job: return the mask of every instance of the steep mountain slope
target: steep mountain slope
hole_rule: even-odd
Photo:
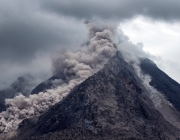
[[[166,121],[163,117],[154,107],[151,101],[142,96],[141,92],[147,92],[133,70],[132,66],[125,62],[119,51],[117,54],[106,64],[102,70],[90,77],[82,83],[74,88],[66,98],[52,107],[38,118],[37,117],[24,120],[20,125],[17,136],[14,139],[18,140],[23,139],[47,139],[51,140],[56,139],[105,139],[109,140],[110,139],[174,139],[180,136],[179,130]]]
[[[150,75],[152,79],[150,83],[150,85],[157,89],[160,93],[164,94],[167,99],[172,103],[174,107],[178,109],[180,112],[180,84],[175,81],[162,71],[150,60],[148,59],[143,59],[141,60],[141,64],[140,66],[143,72],[146,74]]]

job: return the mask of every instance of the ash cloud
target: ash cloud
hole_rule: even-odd
[[[55,51],[64,48],[72,49],[74,51],[78,49],[82,40],[87,40],[87,30],[81,20],[87,19],[96,22],[105,23],[110,20],[115,26],[122,20],[126,20],[135,16],[141,15],[149,17],[153,19],[164,20],[170,22],[180,19],[179,12],[180,6],[180,2],[176,1],[153,1],[132,0],[128,1],[122,0],[114,0],[106,2],[102,0],[97,1],[93,0],[60,1],[54,0],[38,0],[34,1],[6,0],[7,1],[0,0],[0,50],[1,48],[0,55],[0,78],[0,87],[5,87],[20,76],[33,71],[37,75],[41,74],[40,78],[42,81],[49,77],[51,67],[47,56],[43,57],[40,55],[36,56],[39,52],[48,55],[53,56]],[[118,46],[123,53],[125,60],[131,64],[135,63],[139,63],[137,56],[152,58],[154,57],[143,51],[141,44],[136,45],[129,41],[127,36],[126,36],[121,32],[118,39],[112,38],[117,32],[111,27],[107,28],[95,27],[88,22],[86,22],[90,32],[90,38],[78,52],[73,53],[68,51],[63,51],[64,55],[58,58],[53,61],[53,74],[57,74],[62,71],[65,75],[65,80],[53,81],[60,86],[55,89],[49,90],[45,93],[40,93],[37,95],[31,95],[28,99],[21,94],[13,99],[8,99],[7,104],[8,108],[5,112],[1,113],[0,128],[1,132],[9,131],[13,128],[17,128],[20,121],[25,118],[40,114],[68,94],[73,87],[101,68],[107,59],[113,55],[117,48],[114,42],[118,42]]]
[[[74,87],[99,70],[108,59],[115,55],[117,50],[117,46],[115,43],[114,37],[115,35],[111,28],[103,28],[98,30],[92,23],[87,23],[87,26],[90,32],[89,39],[88,43],[85,45],[78,51],[74,53],[68,51],[63,54],[54,61],[54,75],[62,71],[66,79],[61,79],[54,83],[58,83],[57,88],[49,90],[44,93],[40,92],[39,94],[31,95],[28,98],[22,95],[17,96],[12,99],[6,99],[7,110],[1,113],[0,114],[0,132],[8,132],[17,129],[18,125],[23,119],[28,118],[34,116],[38,116],[41,114],[51,106],[58,102],[66,96]]]
[[[117,29],[110,26],[105,26],[105,27],[98,23],[98,26],[86,21],[86,25],[89,30],[89,39],[84,43],[79,51],[73,52],[68,51],[64,50],[58,57],[53,60],[53,74],[56,75],[63,72],[64,78],[54,81],[55,86],[56,88],[48,90],[44,93],[40,92],[39,94],[30,95],[28,98],[22,95],[21,94],[12,99],[6,99],[7,110],[1,113],[0,114],[0,132],[8,132],[17,129],[18,125],[23,119],[35,116],[38,116],[48,109],[48,108],[61,100],[66,96],[67,96],[72,89],[94,73],[101,69],[108,59],[115,55],[116,51],[119,49],[122,53],[124,57],[127,62],[133,65],[136,72],[140,79],[145,83],[147,83],[145,77],[144,80],[141,76],[141,70],[139,66],[139,57],[151,57],[151,55],[147,53],[142,50],[142,44],[134,44],[128,40],[128,37],[124,35],[124,34],[121,30],[117,31]],[[152,92],[151,87],[148,82],[148,84],[144,84],[148,91]],[[150,97],[153,101],[155,99]]]
[[[90,38],[88,42],[84,43],[87,45],[82,46],[81,50],[75,53],[73,53],[68,51],[64,52],[64,55],[54,60],[53,67],[53,71],[54,75],[55,75],[62,71],[63,68],[65,72],[65,75],[74,76],[76,76],[78,71],[78,69],[97,69],[97,68],[102,66],[106,61],[107,60],[115,54],[117,47],[117,46],[114,39],[114,32],[111,27],[101,28],[103,29],[98,28],[91,23],[87,23],[87,26],[89,30],[89,34]]]
[[[121,29],[118,29],[118,47],[120,51],[121,51],[123,55],[125,60],[129,63],[133,64],[134,63],[138,64],[140,63],[139,59],[142,58],[148,58],[153,60],[157,57],[149,53],[144,51],[143,48],[143,43],[139,43],[135,44],[129,40],[129,37],[125,35]]]
[[[9,0],[4,1],[0,0],[0,50],[0,71],[3,73],[0,73],[0,88],[6,87],[18,77],[30,72],[34,70],[31,63],[42,59],[36,57],[38,52],[54,56],[54,54],[58,49],[67,48],[74,50],[80,49],[79,48],[81,41],[87,39],[87,31],[81,20],[87,19],[96,22],[108,23],[110,20],[112,24],[119,24],[120,21],[129,19],[135,16],[142,15],[157,20],[164,20],[168,22],[175,21],[180,19],[179,12],[180,6],[180,2],[176,0],[170,1],[161,1],[150,0],[152,1],[132,0],[128,1],[124,0],[114,0],[106,2],[102,0],[97,1],[93,0],[77,0],[75,1],[71,0],[67,1],[49,0],[24,1],[16,0],[11,1]],[[43,73],[40,77],[51,74],[51,67],[46,67],[46,71],[43,67],[43,63],[35,68]],[[46,80],[42,78],[41,81]]]
[[[53,74],[56,75],[63,72],[64,78],[54,81],[55,86],[56,88],[48,90],[44,93],[40,92],[39,94],[30,95],[29,98],[26,97],[21,94],[12,99],[6,99],[7,110],[1,113],[0,114],[0,132],[9,132],[17,129],[18,125],[23,119],[31,117],[40,115],[50,107],[61,100],[69,94],[74,87],[82,82],[90,76],[102,68],[104,64],[108,61],[108,59],[115,55],[116,51],[119,49],[122,53],[124,58],[129,64],[133,65],[134,69],[136,73],[142,81],[143,84],[150,94],[148,96],[152,101],[157,109],[161,110],[161,105],[164,104],[168,107],[172,105],[158,92],[154,88],[149,85],[150,80],[151,80],[149,76],[143,75],[139,66],[139,58],[153,58],[153,56],[143,51],[143,44],[134,44],[130,42],[127,36],[125,36],[121,30],[118,31],[110,26],[103,27],[99,28],[93,24],[86,21],[85,23],[89,30],[89,39],[84,43],[79,51],[74,52],[66,51],[64,50],[53,62]],[[166,118],[167,113],[161,112]]]

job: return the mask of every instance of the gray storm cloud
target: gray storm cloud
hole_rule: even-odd
[[[98,30],[93,24],[87,22],[87,26],[90,32],[90,37],[87,45],[82,46],[81,50],[75,53],[70,52],[68,51],[63,54],[54,61],[54,74],[61,72],[65,75],[65,79],[60,79],[59,81],[55,81],[55,85],[57,82],[58,84],[57,88],[49,90],[44,93],[40,92],[39,94],[31,95],[28,98],[20,94],[20,95],[12,99],[6,99],[7,110],[1,113],[0,114],[0,132],[8,132],[17,129],[18,125],[23,119],[28,118],[34,116],[38,116],[41,114],[51,106],[58,102],[70,92],[74,87],[99,70],[108,59],[115,55],[116,51],[117,51],[117,47],[114,40],[115,33],[109,28],[103,28]]]
[[[0,89],[6,88],[16,79],[21,76],[25,74],[29,73],[33,75],[42,81],[47,79],[48,77],[52,75],[51,70],[51,65],[49,65],[49,61],[51,61],[51,58],[57,50],[64,48],[70,48],[73,50],[77,49],[80,44],[82,40],[86,40],[88,36],[88,32],[82,21],[69,17],[62,15],[60,16],[53,13],[46,13],[40,6],[40,1],[26,1],[28,0],[23,1],[17,0],[11,1],[7,0],[7,1],[0,0],[0,56]],[[47,62],[45,66],[44,62]]]
[[[39,58],[35,57],[39,51],[40,52],[54,56],[53,52],[60,48],[69,48],[75,50],[79,49],[79,43],[87,38],[87,31],[85,27],[82,23],[82,20],[86,19],[105,23],[110,21],[115,24],[119,24],[120,21],[129,19],[135,16],[142,15],[157,20],[164,20],[168,22],[179,20],[180,18],[179,11],[180,13],[180,2],[176,0],[169,1],[155,0],[148,1],[136,0],[114,0],[110,1],[98,0],[99,1],[91,0],[75,0],[77,1],[70,0],[66,1],[60,0],[39,0],[33,1],[23,0],[25,1],[17,0],[0,0],[0,51],[0,71],[3,71],[0,74],[0,88],[6,87],[12,83],[16,78],[27,73],[30,73],[36,65],[31,65],[32,62],[39,61]],[[50,67],[46,67],[46,71],[42,63],[35,68],[42,73],[47,73],[42,76],[46,75],[50,75]],[[42,81],[46,79],[41,78]]]
[[[176,0],[169,1],[159,0],[144,1],[140,0],[113,0],[109,1],[99,0],[98,1],[94,0],[89,0],[83,1],[85,0],[80,0],[72,1],[74,0],[64,1],[60,1],[54,0],[50,1],[46,0],[42,3],[42,7],[48,11],[54,12],[60,14],[66,15],[74,17],[81,19],[82,18],[89,18],[100,17],[104,19],[126,19],[131,18],[138,15],[146,16],[150,17],[154,19],[167,20],[175,20],[180,19],[180,15],[178,14],[180,11],[180,2]]]

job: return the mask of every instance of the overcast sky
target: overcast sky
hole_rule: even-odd
[[[144,47],[143,49],[159,57],[161,61],[161,68],[167,72],[171,76],[180,82],[180,78],[178,73],[180,62],[178,62],[180,49],[179,45],[180,41],[178,40],[180,31],[180,1],[176,0],[132,0],[112,0],[110,1],[100,0],[26,0],[0,0],[0,88],[7,86],[18,77],[27,73],[30,73],[38,76],[41,80],[45,80],[52,75],[51,70],[51,60],[57,55],[59,50],[66,49],[77,50],[88,37],[88,32],[84,24],[84,20],[87,20],[95,22],[108,22],[122,29],[124,33],[128,36],[133,43],[143,42]]]
[[[155,62],[158,66],[160,68],[164,71],[170,76],[177,81],[180,82],[180,73],[179,75],[180,69],[180,64],[179,60],[180,56],[180,21],[172,22],[167,22],[156,20],[155,21],[146,17],[139,16],[132,19],[120,23],[119,28],[122,29],[132,42],[136,44],[138,43],[142,43],[143,45],[143,50],[148,52],[155,56],[156,57]]]

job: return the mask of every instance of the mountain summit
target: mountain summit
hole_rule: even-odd
[[[153,104],[143,93],[148,92],[136,74],[131,65],[125,62],[120,52],[117,52],[115,56],[110,59],[107,64],[105,64],[103,69],[96,73],[74,88],[67,97],[52,107],[38,118],[36,117],[24,120],[19,126],[18,133],[14,139],[19,140],[30,139],[37,140],[41,139],[42,140],[49,139],[47,140],[60,139],[58,140],[67,139],[75,139],[79,140],[86,139],[96,140],[103,139],[105,140],[114,139],[177,139],[180,135],[179,129],[174,126],[164,119],[163,115],[157,110],[155,108]]]

